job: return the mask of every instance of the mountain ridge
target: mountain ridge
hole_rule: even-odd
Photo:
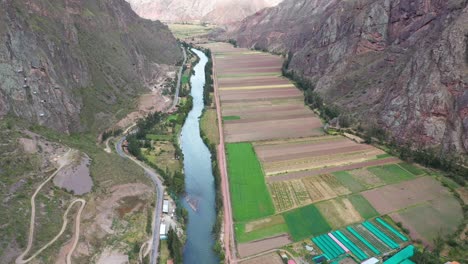
[[[67,133],[102,130],[120,119],[115,114],[122,108],[134,108],[133,101],[137,95],[155,88],[155,79],[161,78],[174,68],[175,64],[182,60],[182,53],[169,29],[161,23],[142,19],[133,12],[128,3],[122,0],[79,1],[63,0],[52,3],[46,0],[36,1],[13,1],[9,0],[0,2],[0,29],[0,60],[2,64],[0,68],[1,83],[0,88],[0,117],[9,114]]]
[[[189,0],[127,0],[135,11],[142,17],[154,20],[159,20],[172,23],[189,22],[199,22],[212,23],[221,25],[236,22],[266,7],[276,5],[283,0],[197,0],[193,1]]]

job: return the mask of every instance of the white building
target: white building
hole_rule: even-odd
[[[163,213],[169,213],[169,202],[168,200],[164,200],[163,203],[163,210],[162,208]]]
[[[160,228],[160,239],[163,240],[167,239],[167,233],[166,235],[167,230],[166,229],[166,225],[165,223],[161,223]]]

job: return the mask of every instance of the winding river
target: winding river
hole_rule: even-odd
[[[190,264],[197,263],[212,264],[219,263],[219,259],[213,250],[214,240],[212,234],[212,228],[214,224],[216,216],[215,205],[215,194],[214,177],[212,172],[210,151],[204,143],[200,135],[199,120],[204,107],[203,96],[203,88],[205,81],[205,66],[208,60],[204,53],[196,49],[191,49],[200,59],[198,63],[194,68],[194,75],[192,75],[190,80],[192,89],[191,94],[193,98],[193,107],[188,116],[182,129],[181,138],[181,146],[184,156],[184,163],[185,181],[187,198],[182,201],[183,206],[189,211],[189,220],[186,231],[187,239],[184,251],[184,263]]]

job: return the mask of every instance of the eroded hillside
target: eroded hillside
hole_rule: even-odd
[[[442,146],[445,151],[468,152],[468,9],[466,0],[443,1],[401,0],[377,1],[373,0],[332,1],[287,0],[275,7],[266,9],[242,21],[240,25],[226,33],[223,37],[235,39],[240,46],[262,49],[291,55],[288,71],[311,80],[326,102],[335,104],[344,112],[350,113],[365,126],[377,125],[383,127],[401,142],[408,142],[416,146],[429,147]]]
[[[154,89],[158,89],[156,80],[164,79],[167,73],[174,70],[175,64],[182,61],[182,53],[174,38],[166,26],[160,23],[141,19],[131,9],[128,3],[122,0],[76,1],[63,0],[57,1],[29,1],[25,0],[17,1],[8,0],[0,2],[0,117],[9,114],[23,118],[31,122],[47,126],[63,132],[94,131],[101,130],[120,119],[135,106],[134,99],[140,93]]]

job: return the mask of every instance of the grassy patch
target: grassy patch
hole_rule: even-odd
[[[358,194],[354,195],[353,195],[348,198],[353,205],[354,207],[360,214],[364,219],[369,219],[377,216],[380,214],[373,207],[362,195]]]
[[[170,259],[170,255],[168,247],[167,240],[161,240],[160,243],[160,263],[165,263]]]
[[[177,121],[179,116],[176,112],[176,114],[172,114],[167,117],[167,122],[176,121]]]
[[[151,134],[147,134],[145,135],[146,139],[157,141],[169,141],[173,138],[172,137],[171,135],[161,135]]]
[[[386,183],[386,184],[390,184],[397,183],[404,180],[408,180],[414,178],[414,175],[407,171],[402,168],[396,164],[390,164],[386,165],[373,167],[371,167],[367,169]]]
[[[306,238],[310,236],[316,236],[330,231],[331,229],[330,225],[326,221],[318,209],[314,205],[310,205],[290,211],[283,214],[289,230],[295,242]]]
[[[207,109],[203,114],[200,121],[200,127],[204,135],[208,138],[209,142],[218,145],[219,143],[219,132],[217,122],[217,114],[215,109]]]
[[[235,143],[233,144],[227,144],[227,160],[231,193],[232,203],[234,218],[237,221],[244,221],[251,220],[271,215],[274,213],[274,207],[266,186],[263,173],[259,162],[251,143]]]
[[[348,172],[344,171],[339,171],[341,172],[335,172],[333,173],[340,182],[345,186],[352,192],[354,193],[362,191],[366,189],[366,187],[364,186],[358,181]]]
[[[375,157],[378,159],[382,159],[391,157],[393,156],[387,153],[383,153],[385,154],[380,154]]]
[[[184,74],[181,79],[181,83],[183,84],[187,84],[189,82],[190,76],[188,76]]]
[[[421,175],[425,174],[425,171],[422,169],[412,164],[404,162],[400,163],[398,165],[409,172],[415,175]]]
[[[240,116],[224,116],[222,117],[223,121],[235,120],[239,120],[241,119]]]
[[[243,243],[251,241],[269,237],[279,234],[284,233],[288,233],[288,228],[284,219],[282,215],[275,215],[275,216],[247,223],[241,223],[235,224],[236,239],[238,243]]]

